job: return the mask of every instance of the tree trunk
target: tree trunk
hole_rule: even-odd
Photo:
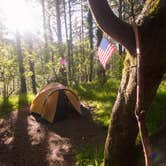
[[[122,19],[122,0],[119,0],[118,11],[119,18]],[[118,45],[119,49],[118,47],[119,55],[123,54],[122,53],[122,46],[123,45],[119,44]]]
[[[29,61],[30,70],[32,73],[31,78],[32,90],[35,95],[37,93],[36,82],[36,78],[34,66],[34,62],[30,60]]]
[[[33,35],[29,33],[28,36],[27,40],[28,46],[28,51],[31,56],[29,59],[29,68],[32,74],[31,77],[31,81],[32,91],[35,95],[37,93],[36,82],[36,77],[34,64],[34,60],[32,56],[34,55],[32,55],[33,53],[33,49],[32,36],[30,35]]]
[[[93,75],[93,59],[94,55],[93,48],[93,20],[92,15],[89,9],[88,14],[88,19],[87,17],[88,24],[89,34],[89,38],[90,48],[92,51],[90,55],[90,70],[89,77],[89,81],[92,81]]]
[[[25,69],[23,63],[23,57],[21,47],[20,35],[18,31],[16,33],[16,49],[19,63],[19,67],[20,79],[21,82],[20,93],[23,94],[27,93],[26,81],[25,77],[24,73],[25,75]]]
[[[85,54],[85,50],[84,46],[85,48],[84,37],[84,7],[83,0],[81,0],[80,4],[81,2],[80,6],[81,4],[81,43],[82,43],[80,47],[81,47],[81,51],[83,58]]]
[[[3,81],[3,98],[4,102],[7,97],[6,84],[5,78]]]
[[[69,38],[67,43],[68,45],[68,79],[69,83],[72,78],[73,73],[72,69],[73,63],[73,46],[72,42],[73,43],[72,28],[72,17],[71,4],[71,0],[69,0],[68,3],[68,11],[69,15],[68,13],[69,23]]]
[[[51,23],[51,15],[49,15],[48,18],[48,31],[49,35],[48,33],[49,39],[49,41],[52,45],[53,41],[53,35]]]
[[[121,165],[125,166],[134,165],[135,144],[135,140],[137,136],[138,131],[136,119],[134,113],[135,104],[136,100],[136,69],[134,60],[129,56],[130,57],[127,57],[125,61],[125,65],[121,82],[118,95],[112,111],[111,122],[109,128],[105,146],[105,165],[109,165],[114,166],[121,166]]]
[[[41,0],[42,10],[43,24],[44,39],[45,41],[44,52],[45,56],[44,54],[45,58],[45,63],[47,63],[49,58],[48,57],[48,39],[47,26],[46,13],[45,0]],[[44,70],[46,70],[45,68]]]
[[[98,78],[102,79],[101,80],[102,85],[104,82],[105,84],[106,76],[105,78],[106,74],[105,76],[105,70],[101,65],[101,63],[98,68],[97,75],[98,73]],[[96,32],[97,39],[97,43],[96,46],[98,47],[99,46],[103,36],[103,31],[102,31],[98,28]],[[99,61],[98,62],[99,64]]]
[[[138,132],[138,130],[135,115],[134,117],[134,112],[136,101],[136,65],[137,64],[133,63],[136,55],[136,49],[135,38],[133,30],[130,25],[117,18],[110,9],[106,0],[89,0],[90,5],[98,23],[103,30],[112,37],[127,48],[130,53],[129,59],[126,59],[119,91],[118,96],[114,105],[105,146],[105,157],[104,161],[106,166],[132,166],[136,165],[134,160],[135,142]],[[142,12],[138,18],[139,26],[141,50],[142,57],[141,66],[141,76],[142,78],[141,83],[143,86],[141,90],[143,95],[141,97],[141,110],[145,110],[146,115],[148,110],[156,93],[158,87],[166,70],[166,40],[165,36],[166,32],[166,4],[165,0],[150,0],[145,2],[146,3]]]
[[[64,17],[65,30],[66,40],[68,40],[68,33],[67,22],[66,9],[66,4],[65,0],[63,0],[62,3],[63,3]]]
[[[57,38],[59,43],[63,42],[62,41],[62,36],[61,23],[60,9],[60,0],[56,0],[56,5],[55,3],[56,7],[56,18],[57,32]]]

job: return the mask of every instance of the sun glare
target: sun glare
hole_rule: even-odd
[[[21,33],[31,32],[32,33],[36,32],[41,28],[40,21],[41,19],[39,6],[38,8],[34,7],[24,0],[0,0],[0,9],[4,16],[4,19],[5,25],[8,29],[9,31],[14,32],[17,30]]]

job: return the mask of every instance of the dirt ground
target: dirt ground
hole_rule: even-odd
[[[37,122],[35,118],[31,115],[29,115],[28,108],[26,108],[19,111],[15,111],[9,114],[9,116],[4,119],[0,119],[0,166],[70,166],[74,165],[74,161],[75,151],[77,147],[81,147],[87,144],[99,144],[104,142],[104,130],[97,124],[95,124],[89,115],[82,117],[77,115],[73,115],[69,117],[64,120],[57,122],[53,125],[45,122],[41,123]]]
[[[75,157],[76,149],[84,146],[88,144],[93,145],[102,144],[105,140],[104,135],[104,129],[93,121],[90,113],[87,113],[83,116],[74,115],[74,114],[67,118],[54,124],[50,124],[45,122],[39,122],[31,115],[29,115],[29,109],[28,107],[19,111],[14,111],[5,118],[0,120],[0,166],[71,166],[75,165]],[[166,123],[151,137],[151,139],[153,150],[153,160],[155,166],[166,166]],[[144,162],[143,158],[138,161],[138,166],[142,166]]]

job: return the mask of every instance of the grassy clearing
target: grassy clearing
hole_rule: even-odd
[[[0,96],[0,118],[4,117],[6,115],[12,111],[15,110],[17,110],[28,105],[30,105],[30,104],[32,101],[34,97],[34,95],[33,94],[29,94],[27,95],[23,95],[17,96],[19,95],[14,95],[10,97],[7,99],[3,100],[2,96],[1,98]]]
[[[115,80],[110,80],[105,83],[106,84],[102,84],[99,82],[94,82],[83,84],[76,85],[74,88],[78,93],[79,97],[87,103],[94,108],[93,113],[93,119],[102,125],[106,130],[105,135],[107,132],[107,128],[109,123],[111,111],[117,94],[119,85],[119,81]],[[99,166],[103,165],[104,142],[100,143],[102,144],[96,145],[87,145],[77,150],[76,159],[76,165],[79,166]]]
[[[110,116],[113,105],[118,91],[119,81],[115,80],[110,80],[103,85],[97,82],[88,83],[79,85],[78,84],[75,88],[77,91],[81,99],[86,101],[86,102],[94,108],[94,119],[98,122],[103,126],[107,128],[110,120]],[[160,127],[161,124],[165,122],[166,116],[166,110],[165,112],[166,104],[166,81],[163,81],[160,86],[158,90],[157,95],[148,113],[147,120],[147,126],[150,133],[153,133],[156,129]],[[77,153],[76,158],[76,162],[78,166],[101,166],[103,161],[103,155],[104,143],[101,143],[103,144],[96,146],[98,147],[91,145],[84,148],[80,148]]]
[[[76,85],[74,88],[77,90],[79,97],[87,103],[94,108],[94,120],[98,121],[103,127],[108,127],[109,122],[110,118],[111,111],[117,94],[119,85],[119,81],[115,80],[110,80],[105,83],[106,84],[102,84],[99,82],[94,82],[83,84]]]

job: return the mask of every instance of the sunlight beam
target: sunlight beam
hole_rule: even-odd
[[[0,0],[0,8],[5,18],[5,24],[8,30],[15,33],[16,29],[21,33],[31,32],[33,33],[39,31],[41,24],[40,19],[41,21],[41,13],[39,7],[35,7],[31,5],[27,2],[24,1],[26,0],[13,0],[15,1],[9,0]]]

